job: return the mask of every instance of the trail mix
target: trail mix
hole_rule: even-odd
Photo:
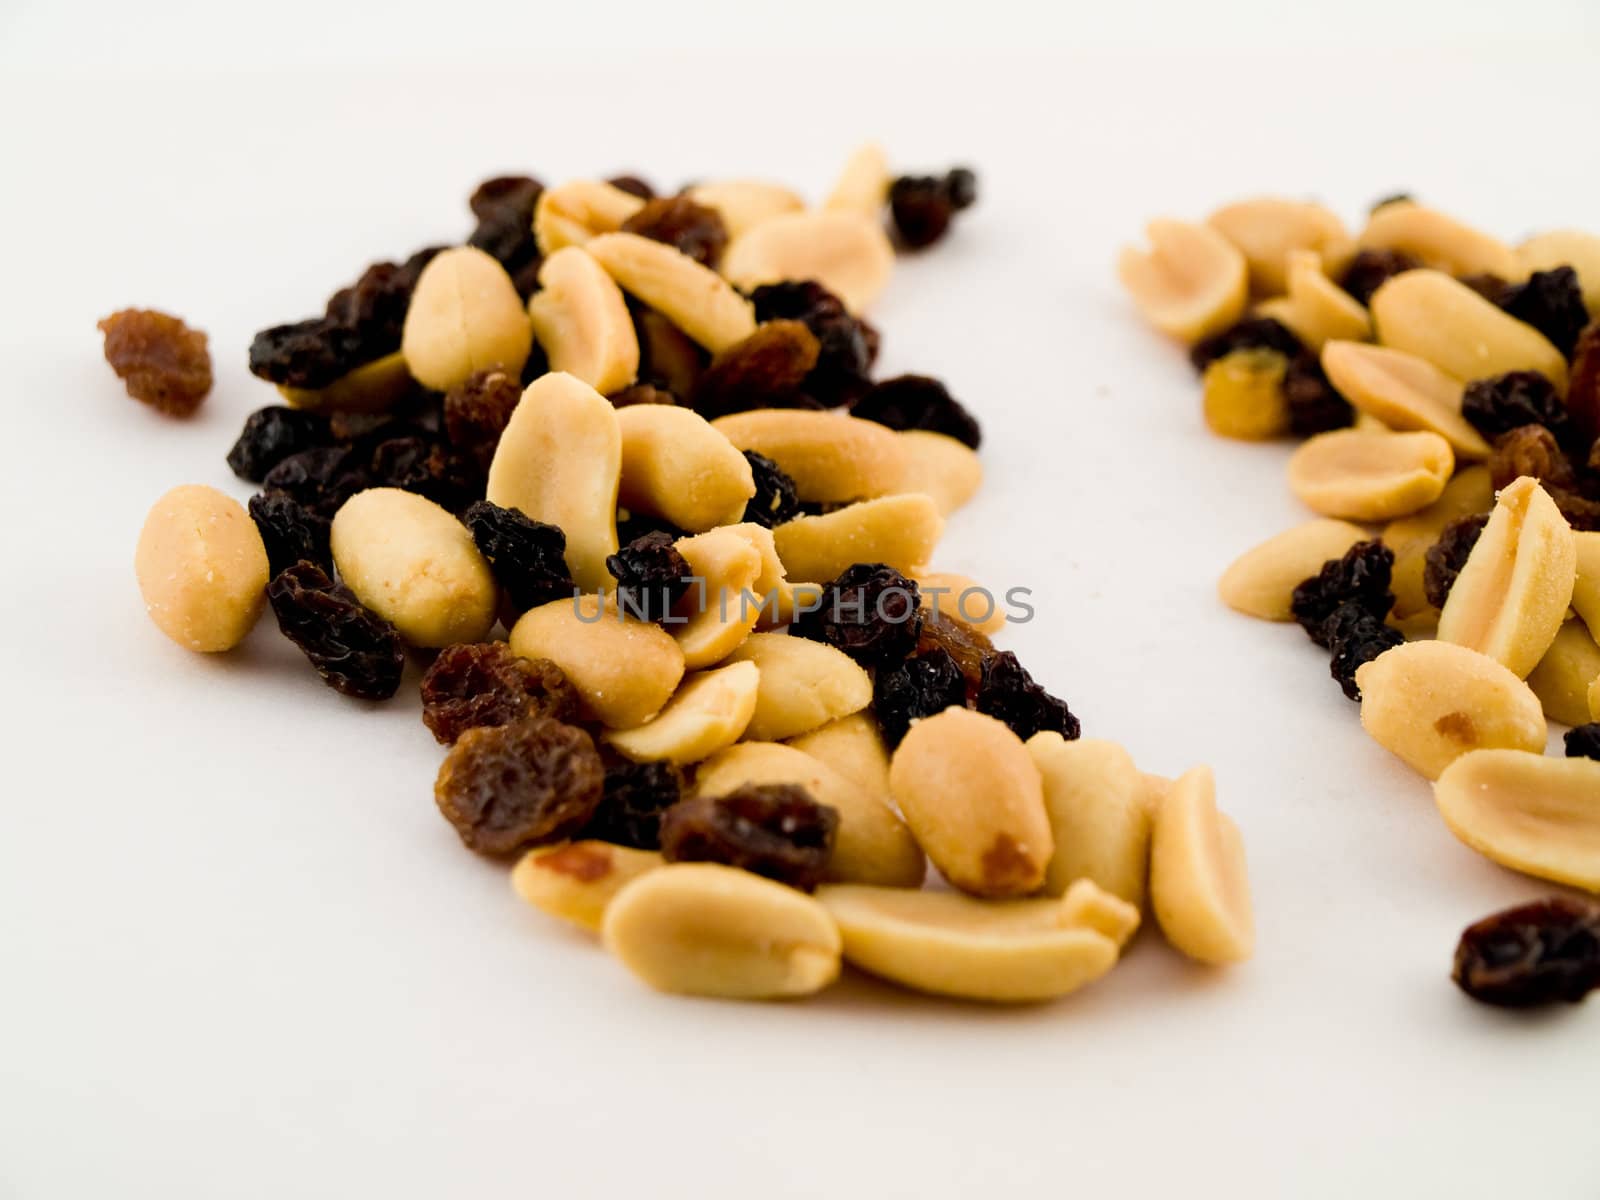
[[[1228,606],[1259,619],[1296,622],[1331,657],[1331,672],[1373,739],[1430,781],[1445,823],[1462,841],[1504,866],[1588,892],[1600,892],[1600,237],[1568,230],[1534,236],[1515,248],[1406,196],[1381,201],[1353,237],[1336,214],[1316,203],[1261,197],[1226,206],[1201,223],[1160,220],[1148,226],[1149,249],[1125,249],[1118,268],[1124,285],[1150,323],[1185,343],[1202,380],[1204,421],[1221,436],[1251,440],[1300,438],[1287,464],[1289,488],[1317,517],[1246,552],[1223,573],[1218,592]],[[1581,998],[1600,983],[1600,945],[1593,906],[1559,897],[1486,919],[1463,934],[1454,978],[1479,1001],[1517,1006]],[[1568,727],[1564,758],[1545,755],[1551,721]]]
[[[245,508],[212,487],[180,487],[157,502],[140,537],[136,572],[152,620],[180,645],[211,653],[238,645],[267,601],[280,627],[330,686],[362,701],[390,699],[418,660],[423,724],[446,751],[433,788],[438,809],[468,849],[513,861],[512,885],[533,906],[593,931],[636,975],[664,991],[766,999],[811,994],[834,981],[844,961],[914,989],[979,1000],[1030,1001],[1059,997],[1106,974],[1150,907],[1173,946],[1201,963],[1237,963],[1253,951],[1253,924],[1242,845],[1204,767],[1170,781],[1143,774],[1116,744],[1081,739],[1078,717],[993,639],[1007,624],[994,596],[967,578],[931,569],[946,521],[981,483],[979,421],[937,378],[873,374],[882,336],[862,313],[889,282],[896,254],[937,243],[978,197],[972,171],[892,178],[880,149],[854,153],[822,206],[767,182],[707,182],[665,195],[634,176],[544,186],[528,176],[489,179],[469,199],[477,224],[465,242],[370,266],[314,316],[264,329],[249,346],[249,368],[284,400],[251,414],[225,461],[260,490]],[[930,862],[955,891],[923,890]]]

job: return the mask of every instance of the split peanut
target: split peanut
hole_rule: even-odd
[[[1243,843],[1237,827],[1216,808],[1213,776],[1209,767],[1194,767],[1173,783],[1156,810],[1152,832],[1149,888],[1155,915],[1168,941],[1187,956],[1201,962],[1220,965],[1242,961],[1251,955],[1254,945],[1254,925]]]
[[[250,632],[262,610],[268,577],[268,559],[258,530],[242,505],[222,493],[204,485],[184,485],[167,492],[152,507],[141,530],[135,557],[135,570],[146,610],[157,627],[178,645],[198,652],[220,652],[233,648]]]
[[[712,424],[740,450],[754,451],[776,462],[794,481],[800,500],[831,503],[873,498],[899,491],[906,474],[907,451],[899,435],[877,423],[838,414],[786,409],[765,409],[745,412],[716,419]]]
[[[674,694],[685,672],[684,652],[662,627],[622,615],[612,597],[585,595],[579,598],[555,600],[529,611],[517,621],[510,634],[510,646],[517,655],[531,660],[546,659],[556,664],[577,689],[586,708],[606,726],[625,729],[640,726],[657,714]]]
[[[631,511],[658,516],[687,531],[697,533],[740,521],[756,489],[749,462],[727,439],[693,410],[665,404],[639,404],[616,410],[621,439],[619,502]]]
[[[1454,470],[1454,455],[1447,440],[1430,432],[1395,433],[1342,430],[1318,435],[1307,440],[1289,459],[1288,476],[1291,490],[1306,506],[1325,516],[1358,521],[1380,521],[1409,515],[1436,501]]]
[[[456,247],[439,253],[421,272],[404,319],[401,349],[410,374],[427,387],[443,392],[457,386],[477,371],[498,367],[513,376],[520,374],[533,341],[532,326],[507,272],[493,257],[473,247]]]
[[[1164,333],[1189,343],[1228,328],[1243,314],[1247,298],[1247,260],[1234,245],[1210,227],[1169,220],[1156,220],[1147,224],[1148,251],[1125,247],[1118,260],[1118,271],[1122,282],[1147,320]]]
[[[536,908],[591,932],[599,933],[607,905],[631,881],[666,864],[659,853],[597,841],[581,841],[538,847],[527,852],[517,863],[510,878],[514,889],[524,901]]]
[[[743,734],[754,711],[760,674],[754,663],[742,662],[690,676],[667,704],[654,718],[632,729],[609,731],[604,739],[619,752],[633,761],[666,761],[679,764],[698,762],[735,742]]]
[[[894,253],[880,220],[845,211],[821,210],[777,215],[732,238],[725,252],[721,270],[729,281],[747,291],[759,286],[793,280],[814,280],[839,297],[850,311],[858,313],[870,306],[886,286],[892,273]]]
[[[633,323],[620,289],[590,255],[577,246],[568,246],[547,257],[539,271],[540,289],[529,299],[528,310],[535,338],[547,356],[551,371],[568,373],[605,395],[633,384],[639,366],[639,347]]]
[[[756,329],[751,304],[715,273],[671,246],[631,233],[607,233],[585,244],[588,251],[622,288],[665,316],[697,343],[714,354],[745,339]]]

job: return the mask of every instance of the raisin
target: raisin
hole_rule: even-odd
[[[1433,545],[1426,551],[1424,570],[1424,591],[1429,604],[1442,609],[1459,573],[1489,520],[1489,514],[1473,514],[1460,517],[1446,525]]]
[[[1276,319],[1267,317],[1246,317],[1232,326],[1197,343],[1190,351],[1190,361],[1196,370],[1203,373],[1211,363],[1239,350],[1274,350],[1291,360],[1304,352],[1303,342],[1285,325]]]
[[[103,354],[131,397],[169,416],[183,417],[194,414],[211,389],[213,377],[206,333],[190,328],[179,318],[154,310],[124,308],[99,321],[97,326],[104,336]]]
[[[661,851],[668,862],[715,862],[737,867],[809,893],[821,882],[834,849],[839,819],[837,809],[817,802],[805,788],[792,784],[747,784],[721,796],[697,796],[681,801],[665,813],[660,822]]]
[[[649,405],[677,405],[677,399],[672,393],[651,384],[636,383],[618,391],[609,394],[607,398],[615,408],[624,408],[642,404]]]
[[[606,181],[609,185],[636,197],[648,201],[656,197],[655,188],[647,181],[634,173],[624,173],[612,177]]]
[[[945,235],[956,212],[971,206],[977,198],[976,174],[967,168],[957,168],[942,176],[902,176],[892,182],[889,192],[890,210],[896,234],[901,245],[910,249],[921,249],[936,243]]]
[[[1517,371],[1468,382],[1463,394],[1462,415],[1473,427],[1490,440],[1523,426],[1535,425],[1547,428],[1561,441],[1569,432],[1568,410],[1550,380],[1541,373],[1533,371]]]
[[[802,394],[802,383],[818,362],[820,344],[805,323],[790,319],[778,319],[760,324],[752,334],[716,355],[699,379],[690,403],[707,420],[752,409],[806,406],[813,402]]]
[[[813,281],[794,281],[761,286],[749,293],[758,323],[790,318],[804,322],[820,344],[817,363],[804,382],[803,391],[828,408],[852,405],[872,385],[868,374],[874,355],[866,324],[852,316],[837,297]]]
[[[1511,286],[1503,277],[1490,273],[1476,273],[1457,276],[1457,281],[1490,303],[1498,307],[1503,305]]]
[[[1570,758],[1583,757],[1600,760],[1600,722],[1593,722],[1571,728],[1565,735],[1564,740],[1565,755]]]
[[[486,476],[501,437],[522,394],[522,384],[497,368],[477,372],[446,394],[444,401],[444,426],[451,445],[472,458],[482,473]]]
[[[1493,485],[1498,491],[1524,475],[1536,479],[1550,490],[1570,488],[1576,481],[1574,466],[1562,449],[1553,433],[1543,425],[1530,424],[1521,426],[1501,435],[1494,440],[1488,465]]]
[[[601,800],[604,772],[601,759],[588,732],[546,716],[531,716],[513,723],[465,729],[448,754],[435,781],[435,798],[440,810],[468,847],[483,854],[504,855],[528,846],[561,840],[586,825]]]
[[[1307,437],[1351,426],[1355,419],[1355,409],[1333,386],[1316,355],[1307,352],[1291,357],[1281,386],[1289,415],[1290,432],[1299,437]]]
[[[469,198],[469,207],[474,216],[481,220],[495,212],[508,207],[525,209],[531,215],[533,208],[544,189],[543,184],[536,179],[528,176],[497,176],[486,180],[479,184]]]
[[[429,247],[414,254],[403,263],[381,262],[370,265],[354,284],[335,292],[325,307],[324,317],[342,328],[354,331],[361,341],[360,361],[369,361],[399,349],[405,317],[418,279],[423,269],[443,248]]]
[[[1373,295],[1380,286],[1391,278],[1404,272],[1421,268],[1423,262],[1401,251],[1382,249],[1362,249],[1354,255],[1339,281],[1340,287],[1363,305],[1369,305]]]
[[[559,527],[533,520],[517,510],[501,507],[485,500],[472,503],[461,517],[500,586],[519,613],[574,594],[575,587],[565,559],[566,536]]]
[[[590,821],[581,832],[580,837],[648,850],[658,850],[661,844],[661,817],[682,798],[684,783],[681,771],[669,762],[631,762],[624,760],[606,766],[602,799]]]
[[[1567,405],[1574,428],[1574,446],[1579,449],[1586,443],[1592,447],[1600,444],[1600,318],[1587,325],[1578,338],[1572,358],[1567,397]]]
[[[1052,695],[1034,681],[1012,651],[1001,651],[992,655],[985,661],[974,707],[977,711],[1001,720],[1024,741],[1041,731],[1054,731],[1070,741],[1080,736],[1080,724],[1065,701]]]
[[[1370,205],[1368,211],[1369,215],[1375,213],[1382,208],[1388,205],[1398,203],[1414,202],[1415,198],[1411,193],[1399,191],[1381,197]]]
[[[879,670],[874,681],[873,705],[885,740],[891,749],[898,746],[913,721],[937,714],[952,706],[964,707],[967,699],[967,687],[963,672],[949,652],[939,647],[934,647],[893,667]]]
[[[303,451],[283,459],[267,473],[262,483],[266,492],[284,492],[313,513],[331,518],[350,496],[370,486],[370,480],[352,448],[343,446],[325,446]]]
[[[278,573],[267,587],[267,596],[282,632],[302,650],[323,680],[342,694],[360,699],[383,700],[392,697],[400,685],[405,659],[404,643],[394,625],[364,607],[347,587],[333,581],[322,567],[304,560]]]
[[[1590,320],[1576,271],[1570,266],[1560,266],[1549,270],[1532,272],[1525,282],[1507,287],[1499,305],[1510,315],[1532,326],[1545,336],[1565,357],[1571,359],[1580,335]]]
[[[1330,648],[1324,632],[1324,623],[1342,605],[1352,603],[1381,621],[1392,607],[1394,600],[1390,587],[1394,562],[1394,553],[1378,539],[1355,543],[1341,558],[1327,560],[1317,575],[1304,580],[1294,590],[1291,607],[1294,618],[1318,646]]]
[[[1503,1007],[1529,1007],[1558,1002],[1577,1003],[1600,985],[1600,903],[1568,896],[1555,896],[1498,912],[1471,925],[1463,933],[1456,950],[1452,978],[1474,1000]]]
[[[540,182],[528,176],[503,176],[484,181],[472,194],[468,204],[479,222],[468,240],[469,245],[483,250],[501,263],[512,277],[519,293],[525,298],[537,288],[537,271],[542,259],[532,226],[534,209],[544,189]]]
[[[682,399],[691,396],[709,360],[709,355],[666,317],[652,309],[639,306],[634,302],[631,306],[636,336],[640,350],[640,362],[637,378],[639,383],[652,385]]]
[[[248,510],[260,533],[268,558],[270,575],[275,576],[301,561],[309,561],[331,574],[333,567],[330,546],[331,520],[310,511],[284,492],[268,492],[251,497]]]
[[[440,744],[454,744],[468,728],[505,725],[533,715],[571,722],[578,714],[578,691],[556,664],[545,659],[531,660],[517,656],[504,642],[460,643],[443,649],[421,679],[422,719]]]
[[[227,463],[236,476],[249,481],[261,482],[269,471],[285,458],[305,450],[329,444],[333,439],[328,418],[317,413],[275,405],[261,408],[249,416],[238,438],[226,456]]]
[[[729,240],[727,228],[717,210],[698,203],[684,195],[649,200],[621,225],[621,230],[674,246],[679,251],[705,266],[715,269]]]
[[[890,667],[908,657],[917,644],[923,617],[916,583],[884,563],[856,563],[830,582],[816,599],[816,607],[795,616],[790,634],[819,641],[837,648],[863,666]]]
[[[923,656],[938,650],[949,654],[963,677],[966,703],[974,703],[981,684],[984,663],[996,652],[993,644],[986,634],[945,611],[925,611],[915,654]],[[937,596],[932,598],[941,610],[958,602],[955,596]]]
[[[690,588],[694,572],[674,544],[675,538],[667,531],[654,531],[632,540],[606,559],[606,567],[616,580],[615,598],[622,613],[640,620],[658,622],[665,619]]]
[[[1354,676],[1359,667],[1405,641],[1404,634],[1386,624],[1380,616],[1375,616],[1359,602],[1345,602],[1324,620],[1320,641],[1332,651],[1330,672],[1348,698],[1355,702],[1361,700],[1361,693]]]
[[[384,440],[374,447],[368,471],[373,486],[391,487],[419,494],[453,513],[459,513],[484,494],[484,480],[475,463],[470,462],[436,439],[424,436],[403,436]]]
[[[774,528],[794,518],[800,512],[796,485],[793,479],[772,460],[756,452],[746,450],[743,455],[750,464],[755,485],[755,494],[748,502],[742,519],[769,528]]]
[[[905,374],[876,383],[857,403],[852,410],[853,415],[898,430],[923,430],[948,436],[974,449],[980,446],[981,434],[978,422],[949,392],[941,381],[923,375]]]

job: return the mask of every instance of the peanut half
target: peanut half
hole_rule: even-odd
[[[698,204],[715,209],[721,217],[730,239],[737,237],[776,217],[803,211],[805,207],[803,199],[791,190],[781,185],[755,180],[729,180],[697,185],[688,189],[688,197]]]
[[[636,404],[616,411],[622,441],[619,502],[629,510],[661,517],[682,529],[696,533],[740,521],[756,489],[749,461],[719,432],[694,410],[665,404]]]
[[[1461,415],[1463,384],[1420,357],[1390,348],[1350,341],[1332,340],[1322,348],[1321,363],[1331,382],[1359,411],[1371,415],[1395,431],[1430,431],[1449,440],[1457,459],[1480,460],[1489,456],[1490,447],[1479,432]]]
[[[401,349],[410,372],[423,385],[435,391],[448,391],[478,371],[498,367],[515,377],[520,374],[534,340],[530,320],[504,266],[482,250],[465,246],[443,250],[426,265],[418,278],[403,324]]]
[[[754,661],[761,672],[755,713],[746,732],[750,738],[761,741],[781,741],[815,730],[823,725],[866,708],[872,701],[872,682],[866,671],[838,649],[817,641],[772,633],[756,633],[748,637],[729,657],[728,661]]]
[[[761,285],[794,280],[814,280],[838,297],[850,311],[860,313],[879,296],[890,279],[895,254],[879,219],[845,211],[816,210],[775,216],[731,238],[720,266],[725,278],[746,292]]]
[[[1041,774],[1045,804],[1056,848],[1049,864],[1044,889],[1048,895],[1061,896],[1076,882],[1086,879],[1138,909],[1144,901],[1152,821],[1145,805],[1143,779],[1125,749],[1111,742],[1089,739],[1070,741],[1050,730],[1030,737],[1026,746]]]
[[[632,848],[599,841],[580,841],[538,847],[525,853],[513,869],[510,880],[516,893],[531,906],[592,932],[600,931],[606,907],[622,888],[645,873],[666,865],[659,852]]]
[[[1236,611],[1268,621],[1291,621],[1294,588],[1318,572],[1327,560],[1341,557],[1352,546],[1368,537],[1364,530],[1356,525],[1334,519],[1318,519],[1293,527],[1244,553],[1229,566],[1218,583],[1218,593],[1224,603]]]
[[[773,460],[794,480],[800,500],[830,503],[875,498],[901,490],[907,471],[907,450],[900,435],[875,422],[833,413],[786,409],[762,409],[725,416],[712,422],[740,451],[752,450]]]
[[[1572,607],[1584,620],[1593,635],[1600,641],[1600,531],[1574,532],[1576,569],[1573,594],[1571,601]]]
[[[542,253],[550,257],[563,248],[583,245],[598,235],[616,231],[646,203],[640,198],[606,183],[590,180],[573,180],[542,192],[536,204],[533,223],[536,240]]]
[[[760,672],[753,663],[743,662],[689,676],[674,696],[653,719],[633,729],[609,732],[603,736],[619,753],[634,761],[669,761],[680,765],[698,762],[735,742],[744,732],[754,711]]]
[[[1411,635],[1430,632],[1437,626],[1438,610],[1427,601],[1424,577],[1427,551],[1436,543],[1444,528],[1459,517],[1489,512],[1494,504],[1494,492],[1488,467],[1476,465],[1458,471],[1435,502],[1419,512],[1391,522],[1384,528],[1380,539],[1395,553],[1391,587],[1396,597],[1392,612],[1393,619]]]
[[[1353,246],[1340,217],[1321,204],[1266,195],[1236,202],[1217,209],[1205,223],[1239,249],[1247,261],[1252,291],[1261,296],[1278,296],[1290,290],[1291,253],[1310,251],[1327,260],[1331,269],[1338,272],[1349,258]]]
[[[140,532],[135,557],[135,572],[148,615],[164,635],[182,647],[197,652],[220,652],[233,648],[250,632],[261,612],[269,576],[268,558],[259,531],[242,505],[216,489],[202,485],[183,485],[166,492],[152,507]]]
[[[1325,516],[1360,521],[1379,521],[1410,515],[1437,500],[1454,470],[1454,454],[1447,440],[1431,432],[1399,433],[1348,429],[1316,435],[1302,444],[1289,459],[1288,478],[1292,492],[1312,510]]]
[[[760,554],[735,527],[722,527],[676,541],[675,546],[690,566],[693,582],[672,613],[668,626],[691,669],[709,666],[726,658],[753,630],[761,612],[761,599],[754,594],[762,566]]]
[[[866,143],[856,149],[848,159],[834,187],[823,206],[826,210],[844,212],[875,219],[879,217],[887,200],[891,177],[885,153],[877,143]]]
[[[608,233],[586,244],[586,249],[625,290],[666,317],[698,344],[715,354],[747,337],[756,329],[752,306],[716,273],[669,245],[630,233]]]
[[[1314,251],[1296,250],[1289,253],[1288,295],[1267,301],[1258,306],[1258,314],[1281,320],[1311,351],[1318,352],[1331,340],[1366,341],[1371,335],[1371,322],[1367,309],[1324,274],[1321,256]]]
[[[802,516],[778,526],[774,533],[776,549],[788,575],[801,579],[832,580],[854,563],[881,562],[908,573],[930,559],[945,525],[932,498],[921,493],[907,493],[858,502],[819,516]]]
[[[918,586],[920,606],[926,611],[960,621],[986,636],[993,636],[1005,628],[1008,619],[992,592],[966,575],[917,569],[910,573]]]
[[[1216,807],[1214,778],[1209,767],[1194,767],[1174,781],[1156,810],[1152,833],[1149,887],[1155,916],[1168,941],[1184,955],[1204,963],[1219,965],[1246,960],[1254,950],[1254,924],[1243,843],[1237,827]]]
[[[622,615],[613,598],[586,594],[580,598],[555,600],[529,611],[514,625],[509,638],[512,651],[527,659],[548,659],[560,667],[577,689],[586,708],[603,723],[613,728],[638,727],[658,713],[674,694],[685,671],[684,656],[676,641],[659,626]]]
[[[637,337],[622,292],[599,264],[580,247],[568,246],[547,257],[539,270],[540,289],[530,299],[527,307],[536,340],[546,353],[550,370],[571,374],[605,395],[629,386],[636,377],[640,357]]]
[[[947,516],[968,503],[977,492],[983,477],[983,468],[976,452],[954,438],[926,430],[907,430],[897,434],[905,450],[905,467],[900,483],[900,491],[925,493],[933,498],[941,514]]]
[[[1400,251],[1430,267],[1456,276],[1493,275],[1509,281],[1518,281],[1526,275],[1517,258],[1505,244],[1438,211],[1409,201],[1397,201],[1381,206],[1371,214],[1367,225],[1357,239],[1360,248]]]
[[[1538,698],[1546,715],[1553,720],[1572,727],[1589,721],[1589,689],[1600,677],[1600,646],[1583,621],[1574,619],[1564,623],[1541,660],[1527,678],[1528,685]]]
[[[867,713],[859,712],[835,720],[808,733],[789,739],[787,744],[812,756],[850,780],[871,795],[885,797],[890,796],[889,775],[890,756],[876,720]]]
[[[1195,342],[1235,324],[1246,307],[1248,274],[1245,256],[1225,237],[1210,227],[1171,220],[1154,220],[1145,227],[1151,250],[1124,247],[1118,259],[1118,271],[1122,284],[1146,319],[1160,331],[1186,342]]]

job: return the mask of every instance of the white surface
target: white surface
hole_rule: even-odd
[[[45,1197],[1010,1195],[1595,1196],[1596,1007],[1519,1021],[1466,1003],[1445,979],[1456,934],[1470,918],[1546,889],[1491,867],[1451,839],[1420,782],[1369,740],[1303,635],[1234,617],[1214,601],[1213,580],[1236,552],[1300,518],[1281,481],[1286,451],[1208,437],[1183,356],[1143,330],[1114,286],[1111,257],[1150,214],[1194,215],[1256,189],[1325,196],[1353,220],[1373,196],[1408,187],[1501,234],[1596,221],[1600,192],[1591,146],[1593,61],[1538,50],[1378,55],[1382,34],[1322,57],[1298,52],[924,61],[761,59],[730,74],[721,56],[608,66],[478,26],[517,70],[213,69],[142,41],[160,73],[106,69],[128,17],[83,21],[91,70],[63,76],[65,18],[37,4],[20,11],[1,93],[7,247],[0,328],[7,383],[3,619],[11,647],[3,714],[9,773],[0,842],[0,1197]],[[148,625],[131,578],[132,543],[148,503],[181,480],[248,493],[221,461],[245,413],[274,397],[243,365],[255,328],[308,313],[368,261],[466,232],[465,193],[494,170],[527,168],[549,180],[632,167],[665,182],[729,173],[774,176],[820,195],[848,148],[872,133],[908,168],[971,160],[982,172],[982,203],[938,251],[904,263],[880,309],[886,369],[941,375],[985,420],[987,487],[951,524],[940,566],[1036,592],[1039,620],[1005,638],[1043,681],[1067,695],[1091,734],[1122,740],[1154,772],[1210,761],[1250,850],[1259,921],[1258,958],[1221,974],[1188,967],[1147,935],[1110,979],[1062,1005],[1004,1012],[919,1000],[857,978],[805,1006],[740,1006],[662,998],[512,897],[503,870],[464,853],[429,796],[439,751],[417,720],[414,693],[381,710],[347,702],[320,685],[267,619],[241,652],[217,660],[185,655]],[[94,319],[126,303],[167,307],[211,332],[218,386],[198,421],[165,422],[128,400],[101,361]]]

